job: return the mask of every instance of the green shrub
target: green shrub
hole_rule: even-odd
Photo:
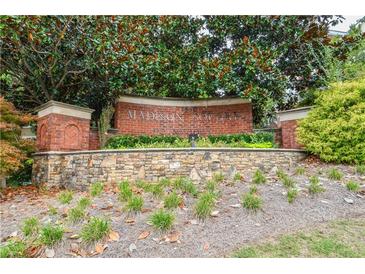
[[[29,217],[31,218],[26,219],[23,224],[22,229],[22,233],[23,231],[24,236],[28,237],[30,236],[34,236],[38,233],[40,225],[38,218],[34,217]]]
[[[173,221],[174,223],[175,218],[173,214],[162,209],[160,209],[152,214],[150,218],[150,221],[154,227],[155,228],[159,230],[165,231],[169,229],[173,226]]]
[[[91,205],[91,201],[90,199],[86,197],[82,197],[78,202],[78,205],[77,206],[82,209],[84,210],[89,206]]]
[[[134,212],[139,212],[141,211],[144,204],[144,202],[143,197],[135,195],[137,196],[132,196],[127,202],[126,206],[126,210]]]
[[[102,239],[109,233],[110,229],[110,225],[108,221],[97,217],[94,217],[90,218],[89,222],[82,227],[80,235],[83,242],[87,243],[91,243]]]
[[[68,190],[64,191],[62,191],[58,196],[58,200],[63,204],[68,204],[72,201],[73,197],[73,192]]]
[[[266,178],[265,176],[260,169],[257,169],[254,174],[253,177],[253,183],[258,184],[262,184],[266,182]]]
[[[275,146],[273,133],[256,133],[252,134],[236,134],[216,136],[200,137],[196,140],[196,147],[237,147],[260,148],[271,148]],[[179,147],[191,147],[191,142],[186,138],[175,136],[148,136],[144,135],[138,136],[120,135],[109,138],[106,145],[107,150],[108,149],[143,148],[150,148]]]
[[[100,196],[103,191],[104,185],[104,184],[100,182],[97,182],[93,183],[90,187],[90,194],[93,198],[94,197]]]
[[[121,182],[120,182],[118,186],[119,192],[119,200],[122,201],[126,201],[130,199],[132,197],[133,193],[128,181],[126,180]]]
[[[211,213],[215,204],[215,196],[213,193],[209,192],[205,192],[201,194],[196,204],[195,205],[194,210],[195,214],[199,219],[203,219],[209,216]]]
[[[247,209],[256,211],[262,207],[262,201],[261,199],[258,195],[250,193],[246,193],[246,194],[242,196],[241,201],[242,206]]]
[[[73,223],[75,223],[79,222],[85,217],[85,213],[84,208],[78,206],[74,208],[71,208],[68,212],[68,220]]]
[[[319,193],[324,191],[325,189],[320,185],[318,177],[314,176],[313,175],[310,179],[310,184],[308,189],[310,194],[314,194]]]
[[[172,192],[172,193],[166,196],[164,200],[164,207],[168,209],[173,209],[178,207],[182,202],[182,198],[179,196],[174,192]]]
[[[219,173],[214,173],[213,176],[213,180],[218,183],[220,183],[224,181],[224,174],[221,172],[217,172]]]
[[[305,168],[303,167],[297,167],[295,171],[295,174],[298,175],[304,175],[305,171]]]
[[[338,181],[342,179],[343,175],[342,173],[335,168],[331,168],[328,173],[328,175],[329,179],[336,180]]]
[[[233,178],[234,181],[240,181],[244,178],[243,177],[240,173],[235,173],[234,177]]]
[[[0,258],[20,258],[25,257],[26,245],[25,243],[19,240],[17,241],[13,240],[9,240],[4,246],[0,246]]]
[[[249,191],[250,194],[257,194],[258,192],[258,190],[256,186],[254,185],[252,186],[250,186]]]
[[[356,168],[356,172],[361,175],[365,175],[365,165],[357,165]]]
[[[357,192],[360,188],[360,184],[358,183],[353,181],[349,181],[346,185],[346,186],[349,191]]]
[[[288,188],[287,194],[287,198],[289,203],[292,203],[294,201],[298,194],[298,190],[295,188],[290,188],[289,190]]]
[[[321,92],[316,101],[316,107],[309,112],[308,116],[300,121],[297,131],[298,135],[298,141],[305,146],[305,149],[311,153],[319,156],[323,161],[330,162],[361,163],[365,162],[365,99],[365,79],[356,81],[333,84],[329,90]]]
[[[64,229],[60,226],[56,225],[55,226],[51,224],[46,224],[40,231],[40,242],[45,245],[48,246],[52,246],[61,241],[64,233]]]

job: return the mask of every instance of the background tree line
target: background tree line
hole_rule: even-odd
[[[254,120],[257,127],[269,124],[274,110],[290,108],[302,101],[309,105],[314,101],[313,90],[327,86],[330,81],[356,76],[363,69],[364,53],[364,37],[356,26],[346,37],[332,39],[328,32],[330,27],[334,26],[342,20],[342,16],[0,16],[0,43],[1,51],[0,68],[1,94],[21,110],[29,111],[51,99],[89,107],[95,109],[93,120],[99,119],[103,108],[113,103],[116,97],[122,94],[203,98],[227,95],[238,95],[252,100],[254,108]]]

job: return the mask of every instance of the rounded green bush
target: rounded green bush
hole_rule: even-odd
[[[329,90],[323,91],[316,100],[316,106],[309,113],[307,117],[300,121],[297,131],[299,143],[304,144],[306,150],[311,153],[320,157],[323,161],[330,162],[357,163],[365,163],[365,79],[352,82],[343,82],[332,85]]]

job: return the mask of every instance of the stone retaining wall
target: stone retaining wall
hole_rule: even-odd
[[[110,150],[67,152],[43,152],[34,154],[33,177],[33,183],[44,183],[49,186],[65,187],[84,190],[92,183],[99,181],[107,182],[120,181],[124,179],[137,180],[157,181],[163,177],[174,178],[181,176],[187,176],[197,182],[212,178],[213,173],[222,172],[229,177],[238,172],[244,175],[251,175],[253,171],[260,167],[265,173],[276,167],[286,168],[305,158],[306,154],[302,150],[282,149],[252,149],[230,148],[187,148],[182,149],[156,149]]]

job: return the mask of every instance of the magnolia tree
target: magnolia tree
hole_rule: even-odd
[[[0,172],[1,188],[6,187],[6,178],[13,173],[20,169],[23,165],[24,160],[26,160],[29,153],[34,150],[34,145],[32,141],[24,140],[20,138],[21,132],[21,126],[28,124],[33,120],[33,117],[29,115],[23,114],[16,110],[13,104],[7,101],[2,97],[0,97]]]

